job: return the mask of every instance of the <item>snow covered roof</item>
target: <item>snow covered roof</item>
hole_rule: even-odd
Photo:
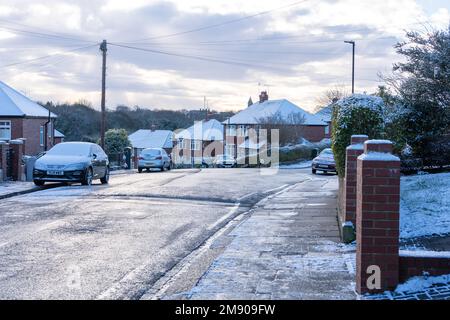
[[[332,120],[333,109],[333,105],[328,105],[315,114],[316,116],[320,117],[321,120],[325,122],[331,122]]]
[[[167,149],[173,148],[173,132],[166,130],[154,130],[156,131],[149,130],[145,130],[141,129],[130,135],[129,139],[133,147],[137,149],[158,148],[169,148]]]
[[[0,81],[0,116],[19,117],[45,117],[45,118],[49,116],[49,111],[45,108],[36,103],[17,91]],[[51,118],[56,118],[55,114],[51,113]]]
[[[176,139],[188,139],[192,140],[215,141],[223,141],[223,124],[216,120],[213,119],[206,122],[202,121],[203,122],[198,122],[189,128],[182,131],[176,135]]]
[[[54,137],[57,138],[64,138],[65,136],[64,134],[59,131],[55,129],[54,130]]]
[[[274,116],[281,119],[287,123],[291,123],[293,119],[300,117],[304,117],[304,125],[310,125],[325,126],[327,125],[321,118],[306,111],[296,105],[285,99],[280,100],[271,100],[260,103],[259,102],[254,104],[227,120],[222,123],[235,125],[240,124],[258,124],[269,119]]]

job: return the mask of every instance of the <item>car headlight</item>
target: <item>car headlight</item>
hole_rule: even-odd
[[[86,164],[84,163],[78,163],[74,164],[66,165],[65,170],[69,171],[82,170],[85,168]]]

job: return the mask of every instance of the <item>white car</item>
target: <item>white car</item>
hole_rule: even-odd
[[[214,161],[214,166],[217,168],[231,168],[236,167],[237,163],[235,158],[228,155],[217,155]]]
[[[145,168],[148,172],[151,169],[159,169],[162,171],[171,169],[171,159],[165,150],[161,148],[153,148],[149,149],[144,149],[138,159],[138,172],[141,173]]]

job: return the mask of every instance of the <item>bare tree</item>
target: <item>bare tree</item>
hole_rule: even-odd
[[[321,96],[316,99],[318,106],[315,111],[318,112],[324,108],[337,101],[349,95],[345,85],[338,85],[333,88],[326,90]]]
[[[279,143],[281,146],[286,145],[292,143],[299,143],[303,137],[304,129],[303,125],[305,122],[305,118],[303,114],[297,113],[292,113],[284,117],[280,112],[278,112],[270,116],[264,117],[259,119],[259,123],[261,124],[264,129],[270,130],[275,129],[279,130]]]

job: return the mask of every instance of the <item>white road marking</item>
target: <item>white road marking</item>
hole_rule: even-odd
[[[207,230],[211,230],[213,229],[221,223],[230,217],[235,214],[238,209],[240,205],[240,203],[238,203],[232,208],[231,209],[229,213],[225,215],[207,228]]]

